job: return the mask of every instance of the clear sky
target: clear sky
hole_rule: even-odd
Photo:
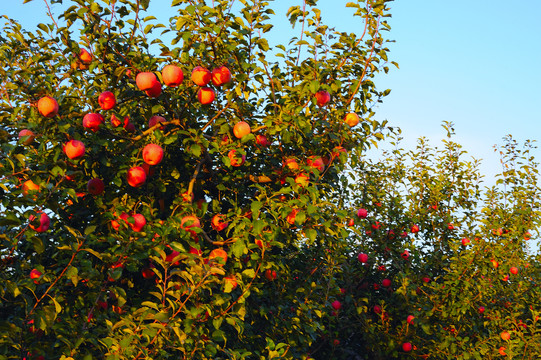
[[[391,51],[390,59],[399,63],[400,68],[378,78],[376,83],[381,90],[388,88],[393,90],[377,110],[377,119],[388,119],[391,125],[402,127],[405,147],[413,146],[419,136],[426,136],[436,145],[444,135],[441,125],[443,119],[455,123],[456,139],[471,156],[484,159],[482,170],[487,176],[487,182],[500,169],[498,156],[493,151],[493,145],[503,143],[502,138],[508,133],[521,142],[526,139],[541,140],[541,19],[541,0],[526,0],[519,2],[496,0],[396,0],[392,4],[391,32],[385,36],[397,42],[388,44]],[[33,29],[38,22],[47,22],[44,0],[35,0],[23,5],[21,0],[3,0],[0,12],[20,21],[28,30]],[[339,0],[320,0],[318,5],[325,21],[341,30],[360,32],[363,27],[350,16],[352,10],[338,6]],[[288,30],[284,15],[289,5],[302,5],[302,0],[278,0],[271,3],[276,12],[276,26]],[[163,21],[171,17],[170,0],[151,0],[151,13]],[[541,151],[535,151],[536,158],[541,161]],[[52,5],[58,12],[60,5]]]

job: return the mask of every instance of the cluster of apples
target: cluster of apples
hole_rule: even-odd
[[[325,107],[330,102],[331,98],[330,93],[325,90],[318,90],[320,91],[316,92],[315,97],[317,105],[321,107]],[[359,124],[360,120],[359,116],[354,112],[351,112],[346,114],[344,118],[344,122],[351,128]]]
[[[211,82],[216,86],[223,86],[231,81],[231,71],[225,66],[221,66],[216,68],[211,71],[201,66],[197,66],[192,70],[191,79],[194,84],[200,87],[197,94],[197,98],[201,104],[206,105],[212,103],[215,98],[215,91],[207,85]],[[153,72],[139,72],[136,77],[136,84],[138,88],[146,93],[150,97],[154,98],[159,96],[162,92],[161,83]],[[163,68],[161,73],[164,84],[169,87],[177,87],[184,81],[184,74],[181,68],[175,65],[170,64]]]

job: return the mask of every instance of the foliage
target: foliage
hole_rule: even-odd
[[[538,235],[540,203],[536,161],[529,154],[532,142],[521,147],[509,136],[500,150],[503,170],[493,187],[483,187],[478,161],[466,159],[466,153],[453,139],[452,124],[443,123],[447,135],[440,150],[421,137],[415,150],[400,149],[400,133],[373,119],[373,108],[389,91],[377,90],[374,75],[388,70],[386,40],[388,1],[367,0],[347,3],[364,31],[357,35],[341,32],[325,24],[314,0],[289,8],[286,16],[297,35],[284,45],[270,46],[275,14],[267,1],[174,0],[169,24],[161,24],[145,14],[149,1],[73,0],[51,24],[40,24],[35,32],[26,31],[10,18],[1,33],[0,170],[0,359],[310,359],[448,359],[539,358],[539,258],[527,244]],[[198,65],[213,70],[225,65],[232,73],[232,82],[209,86],[217,96],[209,105],[201,104],[191,73]],[[178,86],[166,86],[162,68],[173,63],[183,69],[184,81]],[[139,90],[136,74],[152,71],[161,83],[155,93]],[[59,101],[59,114],[48,117],[38,111],[38,101],[47,95]],[[70,140],[81,140],[87,148],[83,157],[70,159],[63,146]],[[165,152],[158,165],[148,165],[145,145],[158,144]],[[127,172],[141,165],[147,177],[141,186],[131,186]],[[366,153],[383,140],[393,148],[372,161]],[[105,111],[98,98],[106,90],[116,96],[116,105]],[[82,124],[89,112],[104,116],[93,129]],[[238,137],[235,125],[242,121],[249,123],[252,133]],[[359,125],[351,127],[343,119],[352,111],[362,117]],[[36,226],[43,212],[52,219],[46,231]],[[106,187],[102,193],[87,182],[100,178]],[[319,105],[319,91],[329,92],[332,101]],[[24,128],[33,131],[35,138],[18,136]],[[159,123],[148,124],[154,115],[163,116]],[[219,229],[215,214],[228,224]]]

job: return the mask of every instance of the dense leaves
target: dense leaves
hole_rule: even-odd
[[[390,90],[380,91],[373,81],[376,74],[388,71],[386,40],[388,1],[367,0],[344,4],[364,31],[354,35],[325,24],[314,0],[290,8],[285,15],[292,26],[291,40],[275,47],[269,40],[277,16],[267,1],[172,1],[170,23],[160,25],[148,10],[149,1],[76,0],[63,2],[63,12],[34,31],[24,30],[15,20],[4,19],[0,49],[0,202],[0,359],[278,359],[501,358],[538,357],[538,260],[526,243],[537,235],[540,198],[535,160],[529,156],[530,142],[522,149],[510,136],[501,150],[504,171],[493,188],[483,189],[477,161],[464,160],[465,153],[452,139],[452,124],[443,124],[448,134],[442,150],[431,147],[424,138],[412,152],[401,149],[397,132],[374,120],[373,108]],[[381,161],[367,159],[367,151],[386,139],[395,149],[381,154]]]

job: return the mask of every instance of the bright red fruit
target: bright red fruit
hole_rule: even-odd
[[[143,160],[149,165],[155,165],[159,164],[162,160],[164,155],[164,152],[161,146],[156,144],[147,144],[143,150]]]
[[[103,110],[108,110],[113,108],[116,104],[116,98],[114,94],[110,91],[105,91],[100,94],[98,98],[98,102],[100,106]]]
[[[142,167],[138,166],[139,167],[133,167],[128,170],[127,177],[128,184],[133,187],[139,187],[143,185],[146,181],[147,176],[145,171]]]
[[[87,189],[90,194],[95,195],[99,195],[103,193],[105,188],[104,183],[101,179],[97,178],[92,178],[94,179],[89,180],[87,184]]]
[[[342,305],[340,301],[336,300],[330,305],[332,306],[335,311],[336,309],[336,311],[341,309]]]
[[[358,261],[364,264],[365,263],[367,263],[368,259],[368,255],[364,253],[360,253],[358,256]]]

